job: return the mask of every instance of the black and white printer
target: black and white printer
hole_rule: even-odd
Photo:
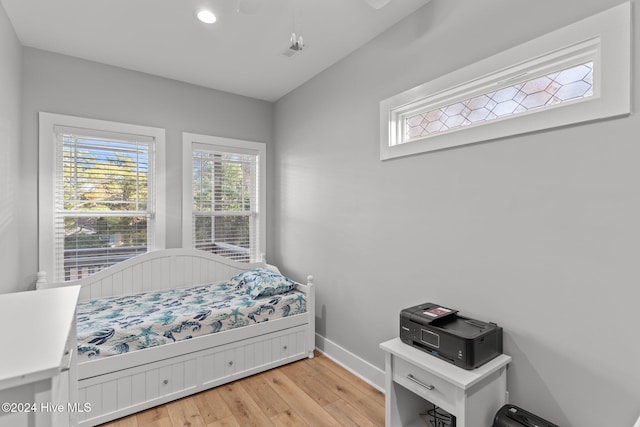
[[[464,369],[470,370],[478,367],[501,354],[503,350],[502,333],[502,328],[495,323],[485,322],[461,316],[457,311],[434,303],[425,303],[402,310],[400,314],[400,337],[403,342],[449,362]]]

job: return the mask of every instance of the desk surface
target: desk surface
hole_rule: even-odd
[[[399,337],[380,344],[380,348],[417,366],[451,383],[464,390],[468,389],[487,376],[507,365],[511,361],[511,357],[504,354],[500,355],[481,366],[473,370],[466,370],[437,358],[402,342]]]
[[[81,286],[71,286],[69,287],[4,294],[0,295],[0,324],[2,328],[2,344],[0,352],[0,390],[48,378],[58,373],[69,334],[75,315],[75,310]]]

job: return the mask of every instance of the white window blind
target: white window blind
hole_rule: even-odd
[[[266,219],[265,199],[266,187],[266,147],[263,143],[187,133],[183,133],[183,163],[184,173],[183,190],[185,196],[183,200],[183,246],[207,251],[242,262],[255,262],[260,260],[265,251]]]
[[[60,126],[54,126],[54,132],[56,141],[54,246],[56,277],[60,279],[71,280],[90,274],[141,253],[147,252],[150,242],[149,224],[154,214],[153,192],[154,172],[153,167],[154,141],[151,137]]]
[[[256,244],[257,216],[257,190],[258,156],[254,154],[246,154],[196,149],[193,153],[193,240],[196,248],[219,254],[236,260],[248,262],[256,260],[258,256]]]

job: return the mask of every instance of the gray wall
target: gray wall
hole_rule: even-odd
[[[637,261],[640,205],[637,133],[640,128],[638,116],[580,125],[384,162],[378,160],[378,106],[380,100],[615,4],[620,0],[540,1],[533,6],[508,0],[433,0],[426,7],[275,104],[275,120],[272,104],[28,48],[23,51],[0,7],[0,262],[3,273],[0,293],[30,288],[37,268],[37,111],[46,111],[167,128],[169,188],[168,247],[180,246],[181,131],[188,131],[267,142],[269,161],[269,254],[298,280],[313,272],[318,284],[318,333],[382,369],[382,355],[377,343],[397,335],[399,309],[419,302],[434,301],[457,308],[471,316],[500,323],[505,329],[505,352],[514,357],[509,373],[511,400],[564,426],[630,426],[640,411],[640,374],[635,364],[640,358],[640,342],[636,331],[639,294]],[[634,81],[639,81],[638,46],[634,47]],[[638,90],[634,86],[633,107],[638,105]],[[607,318],[602,307],[614,310]],[[639,14],[634,0],[634,22]]]
[[[20,191],[21,171],[18,166],[21,148],[20,140],[21,134],[20,100],[22,55],[21,46],[3,8],[0,3],[0,270],[2,274],[0,281],[0,293],[11,292],[20,289],[24,276],[19,267],[22,262],[16,249],[20,244],[22,235],[21,231],[25,224],[21,220],[21,204]]]
[[[24,264],[19,275],[30,278],[22,284],[23,289],[31,287],[37,270],[37,175],[38,133],[38,112],[42,111],[165,128],[167,149],[167,247],[181,247],[182,173],[182,132],[184,131],[267,143],[268,160],[272,150],[273,103],[266,102],[114,67],[30,48],[24,48],[22,153],[19,165],[22,179],[21,197],[25,198],[24,208],[21,212],[23,224],[28,224],[21,229],[18,247]],[[18,143],[13,141],[13,149],[17,149]]]
[[[470,317],[496,322],[504,327],[505,352],[513,357],[507,380],[511,401],[567,427],[631,426],[640,413],[639,268],[640,215],[639,116],[635,116],[568,127],[383,162],[379,161],[378,102],[388,97],[617,4],[619,0],[521,2],[509,0],[433,0],[422,9],[276,103],[275,136],[277,142],[275,207],[278,226],[275,248],[285,272],[298,279],[313,273],[317,284],[318,334],[382,369],[384,357],[377,344],[397,336],[400,309],[428,300],[456,308]],[[638,43],[634,43],[634,81],[639,82]],[[639,104],[638,88],[634,84],[633,109]],[[638,23],[638,3],[634,0],[634,23]]]

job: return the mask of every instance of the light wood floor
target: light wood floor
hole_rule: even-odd
[[[313,359],[306,359],[157,407],[104,425],[110,427],[140,427],[144,426],[163,427],[187,426],[230,427],[326,426],[384,426],[384,395],[323,355],[317,353]]]

